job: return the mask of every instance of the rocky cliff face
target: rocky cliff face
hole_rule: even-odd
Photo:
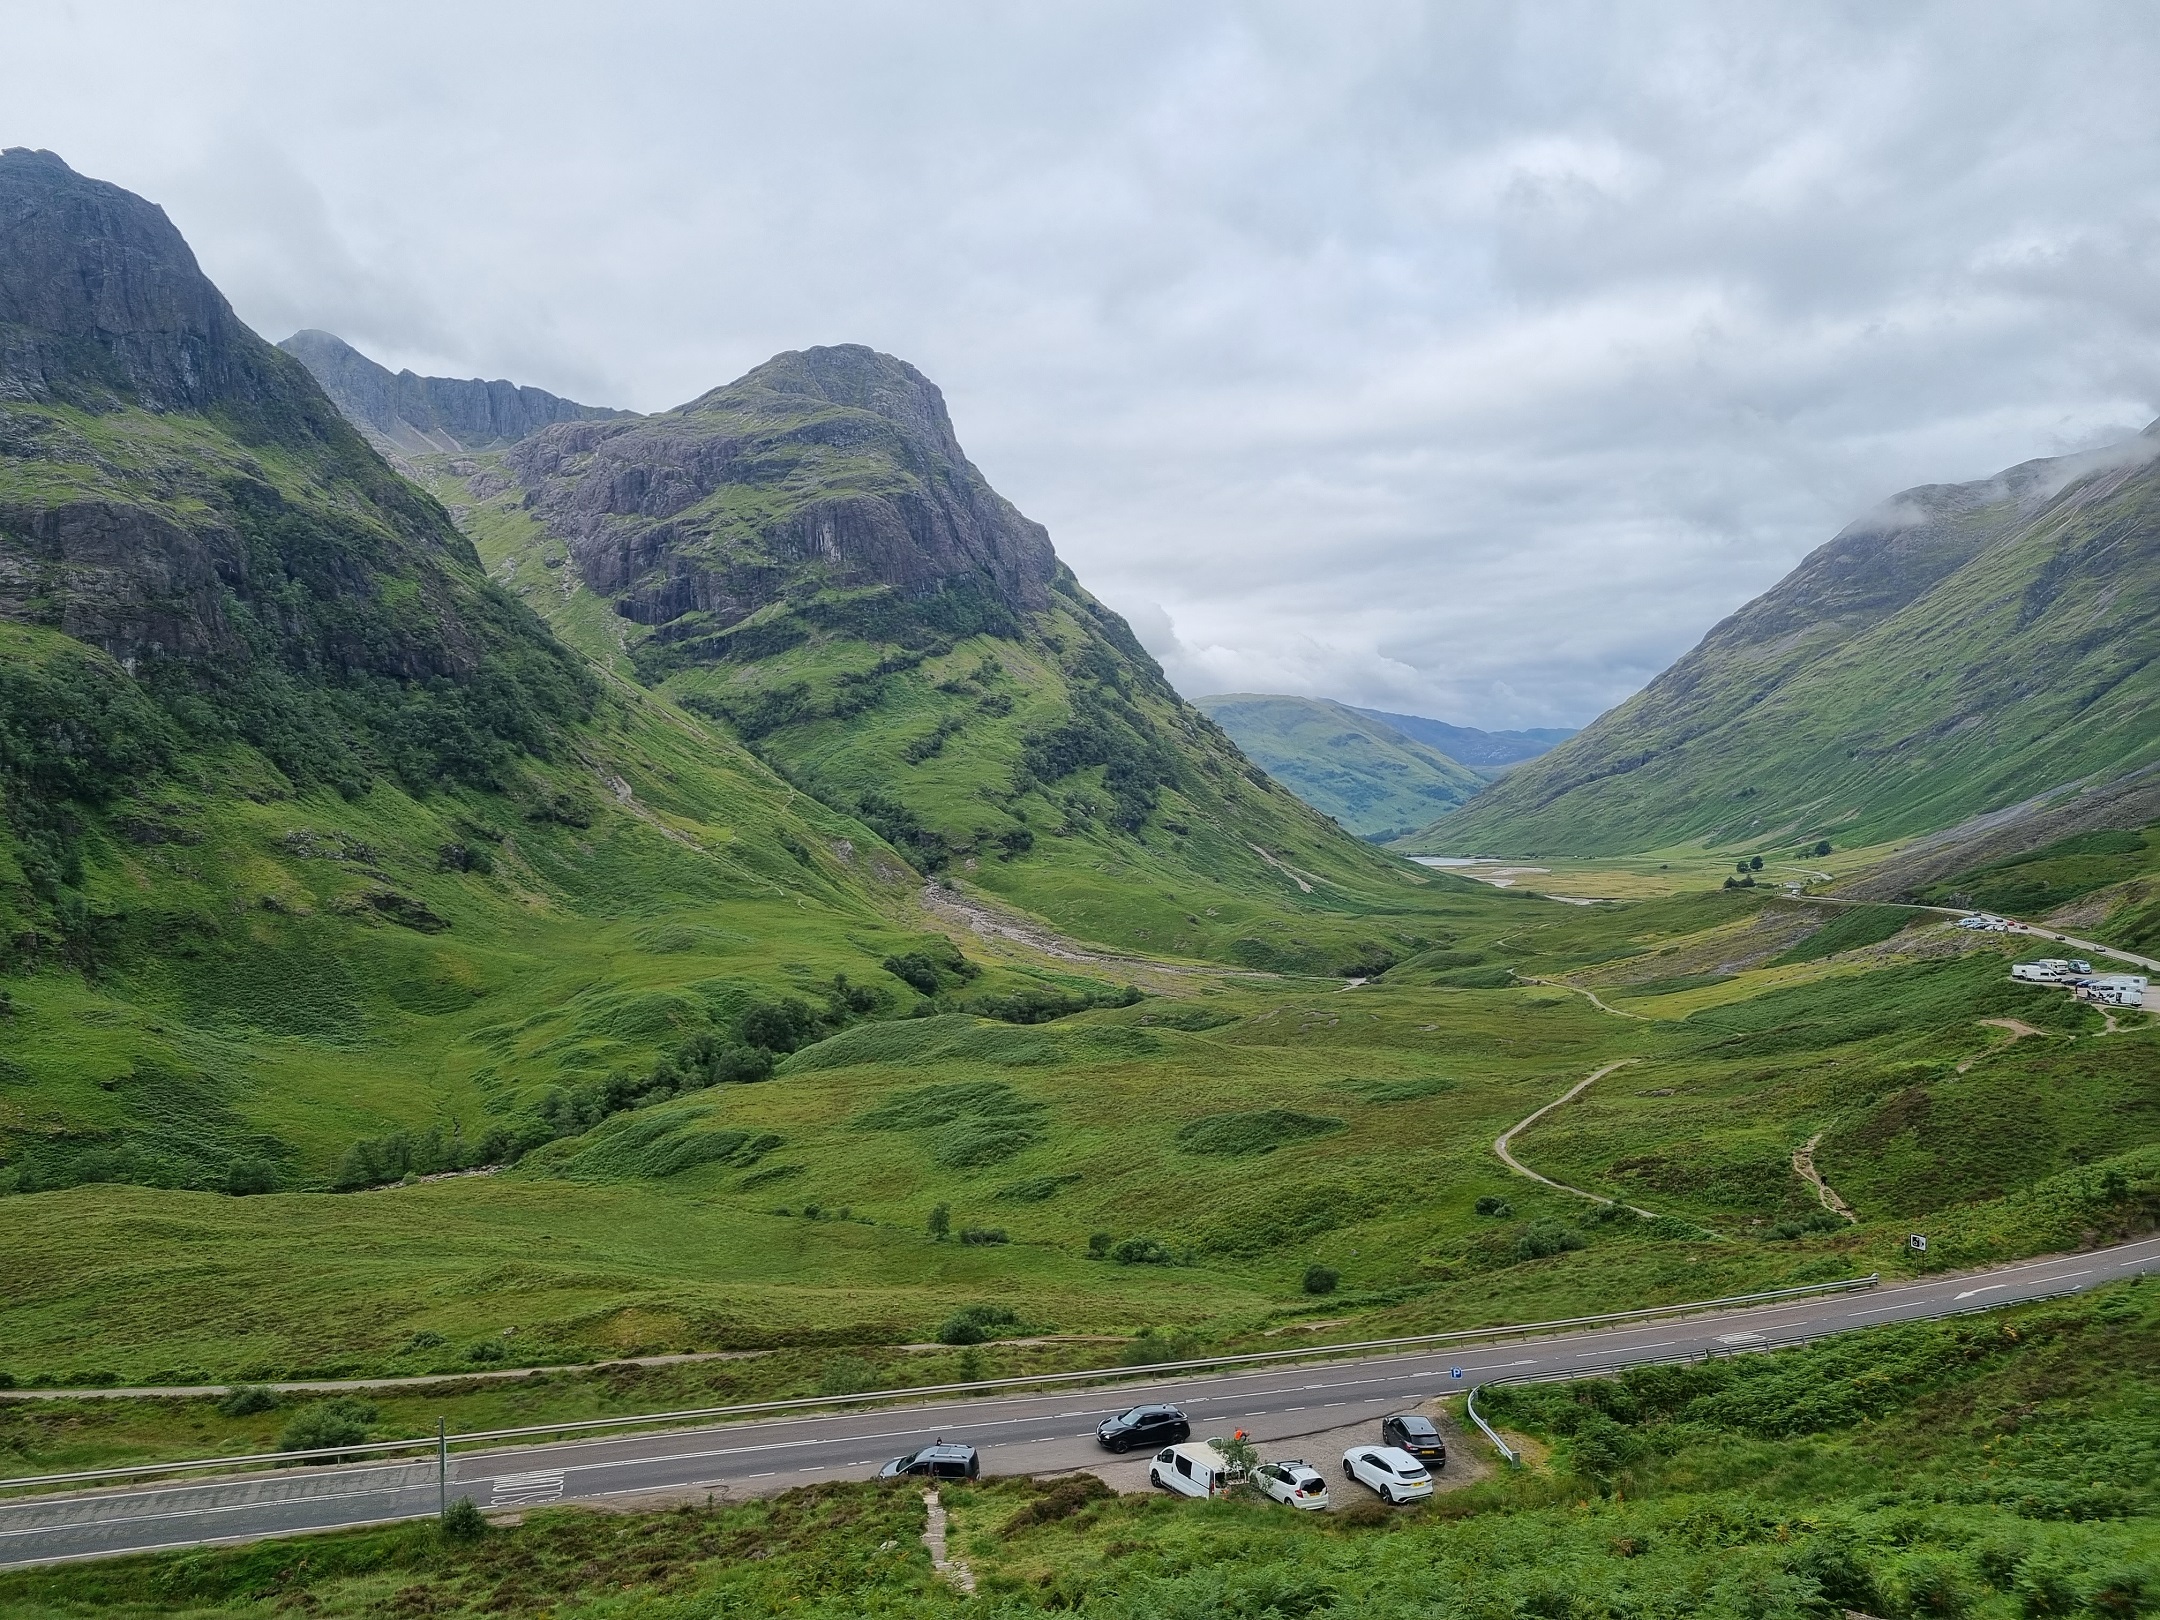
[[[611,409],[584,405],[539,389],[507,382],[420,376],[407,369],[393,374],[331,333],[303,329],[277,346],[303,363],[348,420],[384,451],[411,455],[495,448],[521,440],[540,428],[560,422],[608,419],[626,414]]]
[[[553,717],[581,709],[587,677],[532,616],[484,583],[473,551],[439,506],[397,477],[342,418],[299,362],[275,350],[240,322],[159,208],[114,186],[78,175],[49,152],[0,153],[0,616],[96,646],[201,725],[256,740],[296,775],[358,780],[394,755],[418,778],[475,747],[486,757],[511,734],[532,745]],[[408,729],[415,705],[435,709],[426,725]]]
[[[954,631],[1014,626],[1019,615],[1046,608],[1058,565],[1046,531],[993,491],[960,449],[940,390],[911,365],[861,346],[849,345],[786,354],[674,411],[643,418],[557,426],[535,434],[508,454],[507,463],[530,489],[543,522],[566,540],[586,582],[682,656],[731,657],[729,632],[761,611],[792,602],[812,618],[870,611],[850,593],[875,592],[894,624],[913,617]]]

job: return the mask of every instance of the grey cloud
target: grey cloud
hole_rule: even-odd
[[[1723,614],[1890,492],[2093,444],[2160,411],[2158,15],[2140,4],[1669,4],[1011,5],[813,0],[794,6],[496,4],[182,8],[93,2],[11,17],[0,132],[162,200],[245,316],[275,337],[300,324],[334,328],[393,366],[514,378],[601,404],[669,406],[787,346],[855,339],[907,356],[943,384],[970,453],[1137,628],[1183,687],[1299,690],[1488,725],[1578,723],[1640,684]]]

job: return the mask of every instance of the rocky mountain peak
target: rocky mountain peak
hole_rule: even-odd
[[[408,369],[393,373],[330,332],[307,328],[288,337],[277,346],[302,362],[346,418],[385,453],[415,455],[488,449],[513,444],[542,427],[559,422],[610,419],[627,413],[584,405],[538,388],[502,380],[458,379],[417,375]]]
[[[0,399],[70,403],[94,409],[128,401],[158,411],[203,409],[220,403],[253,404],[274,386],[262,348],[201,270],[189,247],[160,207],[110,183],[81,176],[50,151],[10,148],[0,153]]]
[[[685,413],[734,410],[793,417],[821,405],[869,412],[926,441],[952,460],[964,460],[941,390],[912,364],[862,345],[844,344],[784,352],[761,364],[735,382],[712,390],[680,409]]]

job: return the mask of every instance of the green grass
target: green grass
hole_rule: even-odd
[[[1632,1372],[1611,1380],[1488,1390],[1484,1403],[1537,1461],[1405,1511],[1346,1511],[1363,1494],[1338,1482],[1338,1512],[1314,1516],[1242,1500],[1195,1503],[1155,1493],[1119,1497],[1092,1482],[995,1481],[944,1490],[951,1544],[980,1582],[973,1600],[935,1578],[922,1548],[919,1492],[867,1483],[811,1486],[767,1500],[628,1515],[549,1509],[455,1542],[424,1525],[0,1574],[0,1617],[35,1620],[81,1615],[429,1614],[1037,1614],[1448,1617],[1651,1614],[1794,1620],[1849,1608],[1896,1617],[2132,1616],[2150,1611],[2160,1579],[2154,1460],[2160,1455],[2160,1316],[2150,1287],[2132,1283],[2086,1298],[1940,1324],[1878,1329],[1772,1355]]]

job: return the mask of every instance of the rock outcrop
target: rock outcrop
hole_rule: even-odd
[[[521,440],[540,428],[560,422],[609,419],[626,414],[608,408],[583,405],[540,389],[498,380],[421,377],[408,369],[393,373],[329,332],[303,329],[277,346],[303,363],[348,420],[382,450],[410,455],[496,448]]]
[[[781,603],[872,590],[883,594],[888,620],[920,619],[956,630],[1003,627],[1047,606],[1059,566],[1046,532],[995,492],[961,450],[939,389],[911,365],[858,344],[788,352],[676,410],[641,418],[559,425],[538,432],[508,453],[508,464],[531,491],[542,520],[567,541],[585,581],[632,621],[659,629],[655,639],[726,657],[725,633],[761,610]]]

